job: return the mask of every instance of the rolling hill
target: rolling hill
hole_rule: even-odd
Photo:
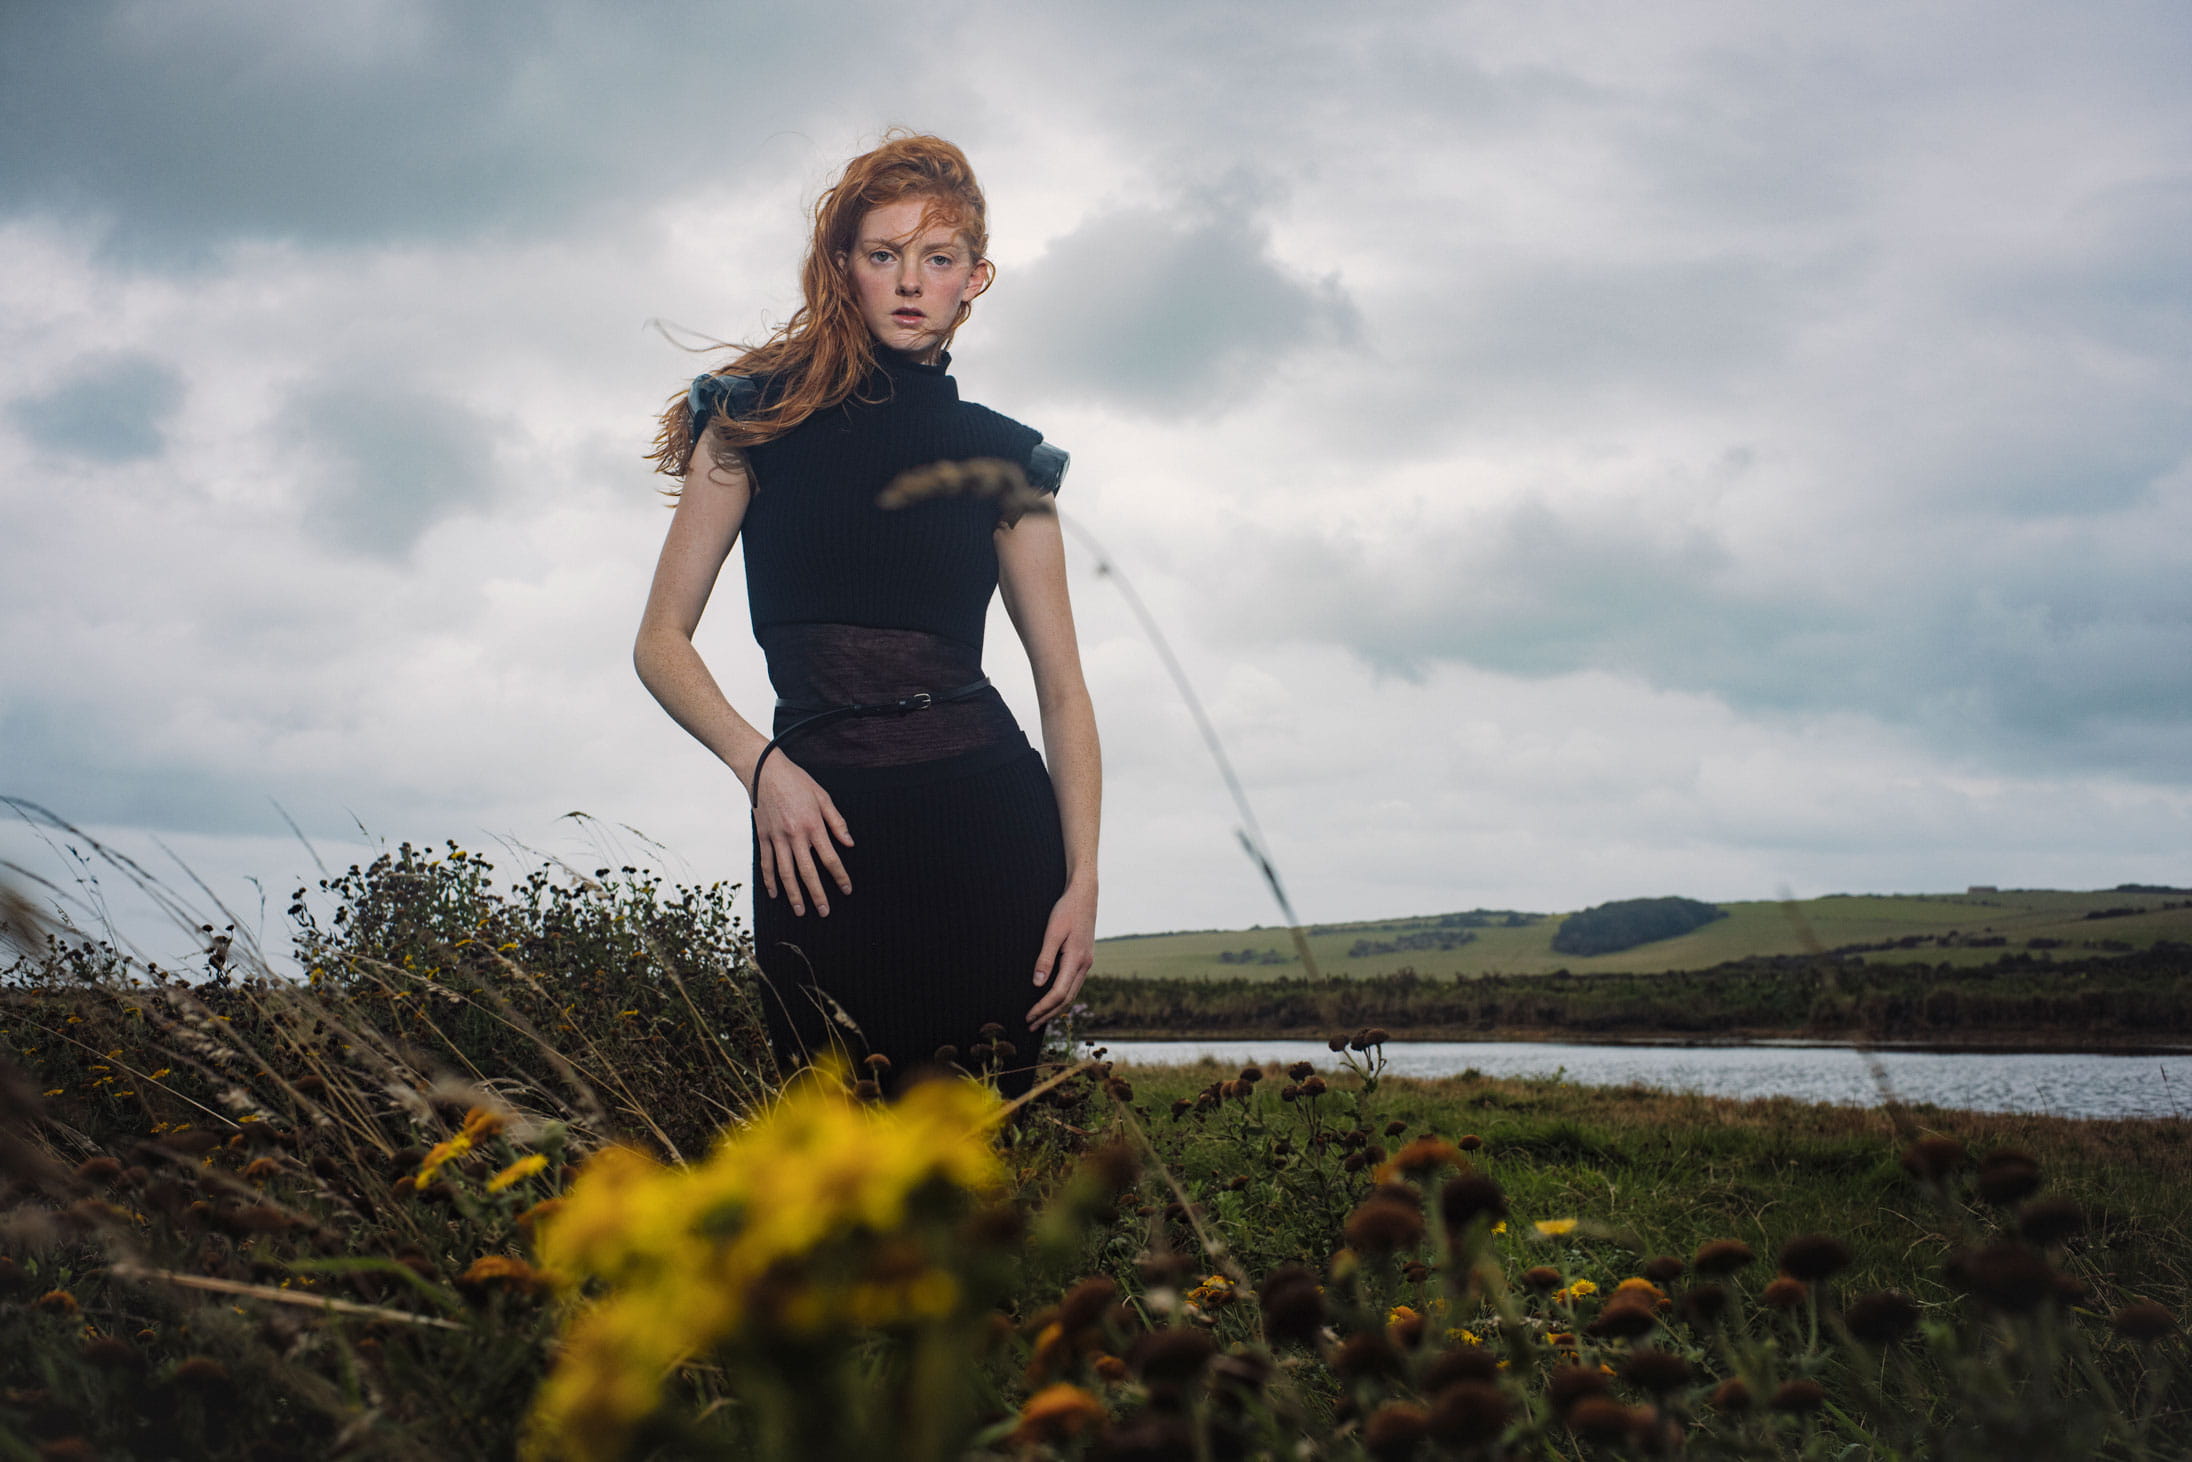
[[[1746,957],[1804,953],[1812,940],[1825,949],[1867,953],[1905,963],[1987,964],[2017,950],[2047,949],[2082,957],[2149,948],[2159,941],[2192,942],[2192,891],[2141,886],[2091,892],[1977,889],[1960,894],[1839,894],[1783,905],[1774,901],[1722,902],[1727,916],[1677,937],[1590,957],[1555,952],[1552,938],[1566,916],[1485,910],[1310,927],[1311,951],[1325,975],[1372,976],[1411,968],[1425,976],[1586,972],[1639,973],[1701,969]],[[1113,977],[1231,977],[1251,980],[1304,974],[1287,930],[1280,925],[1125,936],[1097,941],[1096,972]]]

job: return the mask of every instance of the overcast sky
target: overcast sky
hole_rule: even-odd
[[[989,193],[998,281],[958,340],[961,392],[1032,424],[1075,457],[1061,505],[1106,545],[1162,619],[1229,745],[1303,917],[1321,921],[1484,906],[1558,910],[1660,892],[1704,897],[2192,881],[2192,18],[2183,3],[1620,3],[897,5],[21,0],[0,7],[0,783],[134,852],[169,848],[227,897],[258,875],[279,905],[312,864],[276,804],[335,862],[378,840],[514,841],[592,863],[580,810],[694,880],[747,879],[747,816],[738,783],[656,709],[629,669],[629,646],[666,516],[641,457],[662,399],[707,364],[670,341],[755,339],[790,310],[813,195],[890,124],[939,131],[968,150]],[[1274,920],[1193,723],[1116,590],[1075,549],[1072,581],[1106,752],[1104,933]],[[759,715],[770,698],[733,561],[700,640],[734,702]],[[1000,611],[988,665],[1033,729],[1027,668]],[[54,872],[65,865],[19,825],[0,849]]]

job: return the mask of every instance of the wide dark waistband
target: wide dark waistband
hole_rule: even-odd
[[[905,697],[868,702],[849,702],[825,705],[801,704],[779,698],[775,706],[778,714],[803,717],[862,718],[906,714],[940,705],[966,700],[992,687],[990,680],[985,675],[969,683],[938,692],[921,691]]]
[[[1016,730],[991,744],[939,758],[894,765],[835,765],[802,760],[799,766],[834,796],[842,792],[862,792],[931,785],[977,776],[1030,757],[1041,760],[1022,730]]]

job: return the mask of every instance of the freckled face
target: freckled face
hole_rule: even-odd
[[[933,361],[962,304],[984,291],[992,277],[992,265],[975,257],[965,238],[945,223],[921,221],[928,199],[909,197],[871,208],[860,222],[853,251],[838,258],[850,278],[862,318],[878,343],[924,362]]]

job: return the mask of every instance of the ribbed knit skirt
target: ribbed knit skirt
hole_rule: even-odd
[[[1054,789],[1040,755],[1022,741],[909,766],[862,768],[807,767],[843,814],[855,843],[837,848],[854,888],[848,895],[829,889],[830,915],[794,916],[782,895],[771,899],[761,881],[756,847],[754,928],[772,1040],[788,1070],[838,1045],[856,1066],[870,1052],[890,1058],[883,1089],[896,1090],[918,1069],[944,1061],[969,1069],[995,1068],[1008,1098],[1028,1088],[1040,1039],[1027,1027],[1027,1012],[1048,990],[1032,980],[1050,914],[1067,881]],[[983,1026],[994,1023],[1003,1035],[985,1036]]]

